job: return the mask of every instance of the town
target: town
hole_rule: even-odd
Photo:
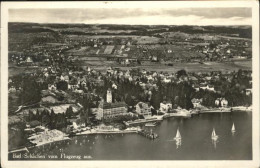
[[[69,31],[74,27],[61,24],[51,25],[9,23],[10,34],[9,39],[9,72],[8,91],[9,139],[20,139],[9,143],[9,150],[34,145],[40,145],[50,142],[69,139],[70,136],[95,133],[115,133],[140,132],[146,136],[151,133],[142,131],[139,126],[143,124],[153,124],[169,117],[190,117],[200,113],[246,111],[251,111],[252,101],[252,55],[251,51],[252,43],[249,36],[243,32],[247,28],[232,28],[224,27],[224,31],[214,27],[195,27],[148,26],[140,27],[136,26],[94,25],[75,25],[75,31]],[[209,33],[211,29],[217,30],[215,34]],[[88,29],[93,29],[92,33],[87,33]],[[228,35],[223,32],[233,32]],[[78,30],[83,28],[85,32]],[[157,135],[153,133],[152,138]]]

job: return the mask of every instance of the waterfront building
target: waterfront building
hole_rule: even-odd
[[[201,107],[201,104],[203,100],[202,99],[198,99],[194,98],[190,101],[192,102],[194,108]]]
[[[136,104],[135,109],[136,107],[136,113],[140,115],[142,115],[145,117],[143,118],[148,118],[152,116],[152,114],[151,110],[153,107],[149,105],[148,104],[143,102],[138,102],[140,103]]]
[[[224,97],[221,101],[221,106],[223,107],[227,107],[228,106],[228,102]]]
[[[215,105],[217,106],[226,107],[228,106],[228,101],[224,98],[217,98],[215,101]]]
[[[168,102],[163,101],[165,102],[160,103],[160,107],[159,111],[165,113],[167,113],[171,108],[172,110],[172,103]]]
[[[97,113],[96,119],[100,120],[112,118],[119,116],[126,115],[128,115],[127,110],[127,106],[125,102],[108,103],[108,102],[101,101],[101,103],[99,105]]]

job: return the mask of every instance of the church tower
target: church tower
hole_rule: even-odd
[[[112,92],[109,88],[107,91],[107,103],[112,103]]]

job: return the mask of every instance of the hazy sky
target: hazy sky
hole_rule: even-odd
[[[95,8],[77,9],[72,9],[9,9],[9,22],[24,22],[47,23],[74,23],[97,24],[127,24],[156,25],[160,24],[167,25],[235,25],[250,25],[252,21],[252,13],[251,8],[151,8]]]

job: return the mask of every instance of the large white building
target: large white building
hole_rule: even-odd
[[[166,102],[162,102],[161,104],[160,102],[160,107],[159,111],[165,113],[167,113],[171,108],[172,110],[172,103]]]
[[[127,107],[126,103],[122,102],[110,103],[105,102],[101,102],[98,108],[98,110],[97,114],[96,119],[100,120],[105,119],[113,118],[117,116],[128,115],[127,111]]]
[[[136,107],[136,113],[140,115],[142,115],[145,117],[143,118],[148,118],[152,116],[152,114],[151,109],[154,107],[147,105],[149,104],[142,102],[138,102],[140,103],[136,104],[135,109]]]
[[[107,90],[107,102],[101,101],[99,105],[97,114],[96,119],[100,120],[112,118],[123,115],[127,115],[130,113],[127,113],[127,104],[124,102],[120,102],[112,103],[112,92],[109,88],[109,90]]]

